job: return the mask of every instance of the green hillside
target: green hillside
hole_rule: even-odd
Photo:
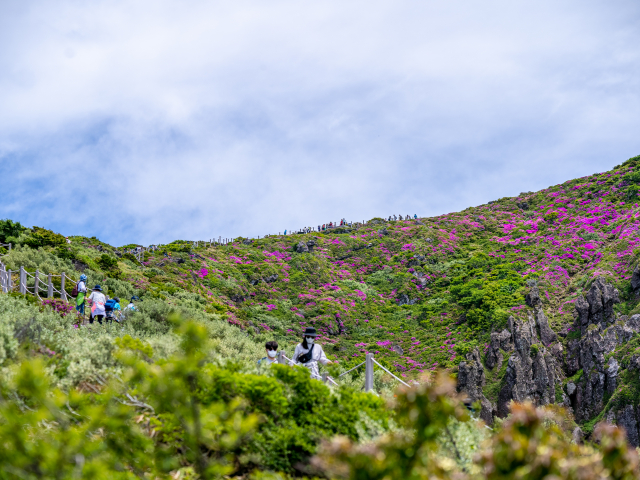
[[[534,469],[535,457],[506,460],[502,467],[480,444],[487,437],[498,452],[512,429],[551,447],[558,468],[518,478],[637,478],[637,457],[615,430],[598,447],[573,445],[570,438],[593,440],[604,434],[594,426],[602,420],[624,427],[629,444],[640,447],[640,388],[634,368],[640,369],[640,316],[640,272],[633,276],[640,253],[640,155],[611,170],[437,217],[390,221],[379,218],[326,231],[251,239],[239,237],[224,245],[179,240],[143,254],[142,262],[129,252],[136,245],[110,246],[93,237],[66,237],[41,227],[26,228],[9,220],[0,222],[0,244],[1,262],[15,273],[21,268],[46,275],[88,276],[88,285],[100,284],[110,297],[141,299],[121,324],[87,326],[62,299],[40,299],[14,291],[0,295],[0,401],[6,420],[0,423],[0,440],[21,455],[4,455],[4,478],[54,478],[56,471],[108,478],[162,478],[214,478],[225,475],[283,478],[276,475],[319,475],[352,478],[504,478],[523,465]],[[367,353],[406,382],[419,384],[418,393],[393,395],[398,382],[379,369],[374,377],[377,396],[359,392],[364,380],[362,367],[341,378],[339,387],[331,390],[302,371],[282,365],[267,373],[256,366],[267,340],[276,340],[289,358],[306,327],[315,327],[327,356],[340,364],[329,371],[334,377],[363,362]],[[54,447],[112,429],[122,432],[121,442],[105,437],[81,452],[89,470],[76,466],[73,447],[66,456]],[[457,389],[477,403],[472,413],[495,427],[492,433],[467,417],[446,381],[431,382],[441,370],[458,379]],[[11,429],[43,421],[51,433],[9,440]],[[590,477],[570,476],[560,459],[590,459]],[[380,454],[394,458],[391,466],[367,462],[363,444],[371,440]],[[118,417],[122,423],[76,423],[59,415],[68,404],[64,417]],[[623,457],[624,467],[601,459],[594,448]],[[323,454],[311,461],[321,442],[337,435],[347,438],[324,446]],[[505,421],[512,400],[525,403]],[[186,407],[200,404],[203,417]],[[409,464],[402,451],[415,451]],[[42,459],[28,449],[43,448]],[[418,437],[405,436],[417,427]],[[61,277],[52,277],[59,291]]]

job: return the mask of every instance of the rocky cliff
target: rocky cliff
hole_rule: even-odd
[[[563,405],[589,433],[597,422],[604,421],[623,427],[632,446],[640,447],[640,408],[638,404],[640,377],[640,315],[616,315],[612,306],[620,302],[618,290],[602,277],[596,277],[585,295],[576,298],[572,334],[559,336],[550,327],[542,306],[538,287],[533,287],[525,297],[529,309],[525,318],[509,317],[505,330],[491,333],[491,340],[482,359],[477,347],[459,366],[458,391],[466,393],[470,403],[480,402],[482,408],[480,417],[490,425],[496,417],[508,416],[510,402],[530,401],[539,406],[555,403]],[[500,387],[497,402],[493,403],[486,398],[483,390],[486,386],[485,371],[501,370],[504,361],[508,363],[499,379]],[[577,438],[581,438],[581,434],[576,432]]]

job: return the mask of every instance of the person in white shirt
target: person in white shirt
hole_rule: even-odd
[[[105,309],[106,297],[103,293],[100,285],[96,285],[93,290],[91,294],[88,298],[92,303],[91,308],[90,323],[93,324],[95,317],[101,325],[103,320],[106,313]]]
[[[131,297],[130,302],[124,310],[126,312],[135,311],[137,310],[135,305],[134,302],[135,301],[139,300],[140,299],[136,296],[132,296],[134,297]]]
[[[277,361],[278,343],[275,341],[268,341],[265,345],[266,352],[268,357],[264,357],[258,361],[258,366],[265,366],[269,367],[273,364],[278,362]]]
[[[326,356],[321,345],[314,343],[317,336],[315,328],[308,326],[303,334],[303,341],[296,346],[291,365],[300,365],[304,366],[310,370],[311,377],[317,379],[321,379],[318,368],[318,363],[325,365],[337,363],[329,360]]]

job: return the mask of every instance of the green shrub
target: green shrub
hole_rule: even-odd
[[[15,244],[19,236],[27,229],[18,222],[14,222],[8,218],[4,220],[0,220],[0,243],[11,243]]]
[[[24,241],[24,244],[32,248],[37,248],[50,246],[57,247],[66,244],[66,240],[64,236],[49,230],[39,227],[33,227],[32,230]]]

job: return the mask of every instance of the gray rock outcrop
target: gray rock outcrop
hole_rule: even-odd
[[[557,341],[557,336],[555,332],[550,328],[548,320],[543,311],[540,304],[539,306],[536,306],[534,314],[537,328],[543,345],[548,346]]]
[[[631,281],[631,286],[633,291],[636,295],[640,293],[640,264],[635,267],[635,268],[632,274]]]
[[[640,446],[640,437],[638,429],[638,418],[640,418],[640,406],[637,410],[631,405],[626,405],[615,413],[615,422],[617,426],[623,428],[626,432],[628,441],[631,447],[636,447]]]
[[[579,297],[574,304],[577,314],[577,322],[584,336],[590,324],[591,325],[601,325],[604,330],[616,321],[615,314],[613,310],[613,305],[620,302],[618,289],[616,289],[602,277],[598,277],[591,286],[585,297]]]
[[[517,320],[511,317],[508,324],[512,336],[514,347],[514,353],[509,357],[503,386],[499,392],[497,406],[497,416],[506,417],[509,412],[509,405],[510,401],[523,402],[528,400],[537,405],[544,405],[555,402],[555,387],[557,379],[556,361],[553,355],[540,342],[534,319],[530,317],[528,321]]]
[[[504,360],[503,351],[509,351],[513,349],[513,345],[511,333],[505,328],[501,333],[494,332],[492,333],[489,347],[485,359],[486,366],[490,369],[496,368],[500,369]]]
[[[477,346],[473,351],[468,353],[466,357],[466,361],[461,362],[459,366],[457,390],[468,395],[468,403],[474,403],[479,401],[481,405],[480,418],[489,425],[493,425],[493,406],[484,395],[482,390],[485,384],[485,373]]]
[[[640,315],[635,315],[625,321],[621,320],[604,330],[601,325],[590,325],[581,339],[570,342],[566,365],[567,375],[572,376],[580,369],[584,370],[582,376],[576,387],[575,393],[568,392],[576,421],[587,421],[600,413],[604,407],[604,398],[606,394],[613,394],[618,384],[618,379],[621,368],[618,361],[612,355],[606,362],[606,356],[614,351],[617,347],[629,341],[635,334],[640,332]],[[632,369],[637,367],[640,371],[640,356],[632,356],[627,368]]]
[[[298,253],[308,253],[309,251],[308,245],[301,241],[295,246],[295,251]]]

